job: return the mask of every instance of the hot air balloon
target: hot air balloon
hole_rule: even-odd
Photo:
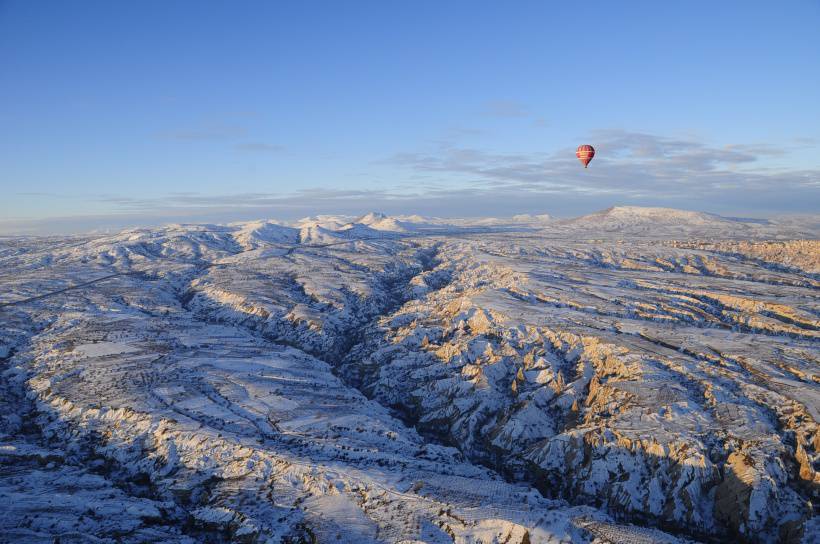
[[[590,145],[580,145],[576,151],[576,155],[579,160],[584,166],[586,168],[595,155],[595,149]]]

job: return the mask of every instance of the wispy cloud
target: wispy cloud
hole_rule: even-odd
[[[606,194],[618,197],[666,200],[673,206],[676,199],[683,203],[724,199],[726,203],[742,206],[744,202],[750,203],[766,194],[777,193],[779,202],[790,196],[798,203],[811,196],[817,198],[820,168],[809,170],[790,170],[766,166],[759,162],[764,158],[783,156],[786,151],[769,145],[751,145],[745,144],[717,147],[692,139],[675,138],[618,130],[601,130],[591,133],[589,140],[595,144],[597,155],[589,170],[580,169],[571,147],[552,153],[499,153],[448,145],[443,145],[429,152],[407,152],[394,155],[389,161],[414,171],[454,176],[487,190],[514,190],[533,193]]]
[[[787,150],[764,144],[711,145],[693,138],[679,138],[619,130],[599,130],[588,135],[598,154],[588,170],[581,168],[571,147],[548,153],[503,153],[442,143],[427,150],[398,153],[378,163],[408,173],[402,182],[380,184],[378,189],[312,187],[285,193],[254,192],[219,194],[177,192],[151,198],[116,194],[85,195],[86,200],[105,205],[112,214],[90,218],[54,218],[42,221],[0,222],[0,232],[65,232],[171,222],[222,222],[263,218],[289,219],[322,213],[360,214],[374,209],[390,213],[415,213],[438,216],[508,216],[520,213],[548,213],[559,216],[571,216],[614,205],[646,205],[675,207],[735,215],[771,216],[781,213],[816,213],[816,204],[820,199],[820,166],[802,170],[779,167],[775,161],[787,158]],[[280,147],[263,145],[247,151],[278,151]]]
[[[264,154],[280,153],[286,148],[281,145],[260,141],[248,140],[249,132],[247,128],[241,125],[233,124],[214,124],[212,125],[204,125],[192,128],[185,128],[163,131],[155,135],[161,139],[183,142],[223,142],[237,151]]]
[[[472,215],[491,215],[501,208],[507,213],[538,211],[561,215],[563,210],[590,211],[596,207],[622,203],[665,206],[734,213],[812,212],[812,203],[820,200],[820,168],[797,170],[767,166],[763,159],[784,156],[784,149],[762,144],[741,144],[726,146],[713,146],[694,139],[668,137],[620,130],[600,130],[592,133],[589,139],[597,148],[596,158],[588,170],[581,168],[571,147],[550,153],[502,153],[442,144],[424,152],[402,152],[380,163],[405,169],[422,178],[418,183],[386,184],[377,190],[312,188],[288,193],[249,193],[218,195],[176,193],[157,198],[139,198],[105,194],[98,199],[123,211],[136,213],[161,211],[170,214],[179,212],[228,209],[268,211],[319,208],[331,213],[335,208],[385,206],[402,203],[406,212],[416,212],[410,205],[429,206],[434,199]],[[279,146],[253,145],[260,151],[279,151]]]
[[[247,143],[236,144],[236,149],[243,151],[263,153],[277,153],[284,150],[284,146],[259,142],[249,142]]]
[[[483,105],[482,113],[489,116],[515,118],[529,117],[531,114],[529,110],[524,104],[516,101],[506,100],[495,100],[487,102]]]
[[[156,135],[162,139],[185,141],[217,141],[232,140],[244,137],[248,133],[245,127],[237,125],[209,125],[203,126],[162,131]]]

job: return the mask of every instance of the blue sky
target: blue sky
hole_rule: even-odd
[[[0,232],[53,231],[174,221],[227,221],[264,217],[293,218],[316,213],[357,213],[375,208],[391,213],[472,216],[543,212],[565,217],[617,204],[658,205],[755,216],[818,211],[820,193],[820,2],[474,2],[150,2],[0,1]],[[599,153],[586,172],[575,161],[573,149],[582,142],[594,145]]]

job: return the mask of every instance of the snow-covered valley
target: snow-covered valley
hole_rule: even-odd
[[[358,218],[320,216],[292,223],[265,221],[226,225],[180,225],[85,236],[0,239],[0,501],[0,542],[63,542],[656,542],[715,541],[812,543],[820,540],[820,368],[820,240],[816,222],[744,220],[676,210],[621,207],[570,220],[521,215],[509,220],[451,220],[369,214]]]

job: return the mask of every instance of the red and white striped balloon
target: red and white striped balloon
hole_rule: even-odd
[[[595,149],[590,145],[580,145],[576,151],[576,156],[579,160],[584,166],[586,168],[595,155]]]

